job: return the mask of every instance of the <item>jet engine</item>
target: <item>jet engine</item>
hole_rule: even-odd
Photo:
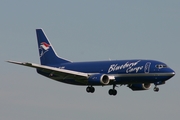
[[[132,84],[127,86],[134,91],[142,90],[146,90],[150,89],[151,85],[151,83],[144,83],[140,84]]]
[[[100,84],[105,85],[109,84],[110,80],[108,75],[102,74],[93,74],[95,75],[91,75],[88,79],[88,83],[92,85],[102,85]]]

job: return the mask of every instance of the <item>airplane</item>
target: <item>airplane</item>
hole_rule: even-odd
[[[175,75],[175,71],[173,70],[164,63],[159,61],[153,60],[136,59],[134,60],[113,60],[101,61],[73,62],[58,56],[49,40],[42,29],[36,29],[36,31],[38,46],[40,61],[41,64],[38,64],[27,62],[7,61],[7,62],[25,66],[35,68],[39,74],[59,82],[75,85],[87,86],[86,91],[89,93],[94,93],[95,91],[94,86],[103,86],[112,85],[112,89],[109,89],[108,94],[114,96],[117,94],[117,90],[115,88],[119,85],[127,85],[131,90],[136,91],[149,90],[152,84],[155,85],[154,89],[155,93],[159,91],[158,85],[162,85],[171,78]]]

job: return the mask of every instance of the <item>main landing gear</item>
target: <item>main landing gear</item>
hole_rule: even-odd
[[[108,93],[110,94],[108,95],[113,95],[113,96],[117,95],[117,90],[115,89],[116,85],[114,83],[113,88],[114,89],[110,89]],[[90,93],[94,93],[95,92],[95,88],[92,86],[88,86],[86,89],[87,92]]]
[[[113,88],[114,89],[110,89],[108,93],[110,94],[108,95],[112,95],[115,96],[117,94],[117,90],[115,90],[116,85],[114,83]]]
[[[87,92],[90,93],[94,93],[95,89],[93,86],[88,86],[86,89]]]

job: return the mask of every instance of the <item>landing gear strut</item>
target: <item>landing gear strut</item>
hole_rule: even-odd
[[[94,93],[95,89],[93,86],[88,86],[86,89],[87,92],[90,93]]]
[[[108,93],[110,94],[108,95],[114,95],[114,96],[117,94],[117,90],[115,90],[116,85],[114,83],[113,85],[113,89],[110,89]]]

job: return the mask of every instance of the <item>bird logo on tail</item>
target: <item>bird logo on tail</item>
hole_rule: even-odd
[[[40,45],[40,49],[39,47],[40,52],[38,53],[40,53],[40,57],[41,57],[49,50],[50,46],[50,45],[45,42],[42,42]]]

